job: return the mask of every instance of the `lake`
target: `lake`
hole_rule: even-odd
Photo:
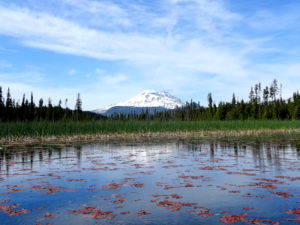
[[[27,224],[173,224],[276,224],[300,224],[300,146],[298,142],[274,143],[267,142],[193,141],[173,141],[168,142],[83,144],[70,147],[44,147],[0,149],[0,225]]]

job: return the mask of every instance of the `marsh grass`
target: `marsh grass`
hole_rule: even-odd
[[[83,121],[73,122],[61,121],[59,122],[22,122],[0,123],[0,137],[19,137],[24,136],[35,137],[72,135],[82,135],[128,133],[128,134],[137,133],[175,132],[190,132],[213,131],[243,131],[248,130],[252,131],[267,130],[289,130],[300,129],[300,121],[93,121]]]

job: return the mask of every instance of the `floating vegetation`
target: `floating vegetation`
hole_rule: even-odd
[[[285,225],[300,224],[300,182],[299,173],[300,169],[299,152],[295,144],[273,144],[261,142],[230,142],[205,141],[197,143],[174,142],[155,144],[147,144],[131,143],[126,145],[120,143],[94,144],[71,147],[46,147],[34,146],[28,149],[1,150],[0,155],[0,224],[96,224],[100,223],[123,224],[172,224],[175,218],[178,224],[208,224],[217,225],[224,224]]]

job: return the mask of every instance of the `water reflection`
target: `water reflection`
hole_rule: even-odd
[[[287,143],[220,141],[180,141],[163,143],[115,143],[80,145],[69,147],[44,147],[36,146],[29,149],[1,149],[0,154],[0,218],[1,224],[25,224],[46,223],[50,221],[54,224],[66,224],[66,217],[69,224],[200,224],[222,224],[231,215],[243,215],[241,221],[247,223],[275,224],[279,221],[283,224],[295,224],[294,217],[284,212],[298,207],[300,192],[299,162],[300,150],[299,142],[295,141]],[[265,219],[264,223],[258,219]]]
[[[233,142],[222,142],[210,141],[212,142],[192,143],[183,143],[179,142],[175,143],[168,143],[164,144],[164,148],[161,151],[161,145],[154,144],[156,145],[136,143],[126,146],[118,146],[118,144],[108,144],[102,145],[96,144],[83,146],[79,145],[74,147],[33,147],[30,149],[24,149],[20,150],[16,149],[0,149],[0,169],[2,173],[9,174],[12,168],[20,164],[24,167],[28,167],[33,170],[34,165],[38,164],[42,167],[43,161],[50,165],[53,160],[60,160],[64,158],[76,157],[76,164],[80,167],[82,159],[82,154],[88,149],[101,149],[105,151],[109,151],[114,148],[118,147],[121,149],[131,150],[134,155],[143,157],[146,161],[148,156],[152,157],[152,155],[157,153],[159,157],[161,152],[167,149],[172,149],[171,152],[176,151],[200,152],[205,151],[209,151],[210,159],[214,159],[216,153],[218,155],[231,153],[237,157],[240,156],[248,156],[252,158],[256,166],[263,168],[267,166],[271,166],[278,171],[281,171],[282,164],[280,160],[290,157],[300,159],[300,142],[294,142],[286,144],[275,144],[258,142],[249,144]]]

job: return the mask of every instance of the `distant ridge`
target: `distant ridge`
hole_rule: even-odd
[[[115,114],[115,113],[130,114],[130,113],[139,114],[147,110],[151,114],[155,112],[162,111],[170,109],[174,109],[177,107],[181,107],[184,103],[178,98],[173,96],[167,92],[161,91],[148,90],[144,90],[144,91],[131,98],[126,101],[111,105],[107,106],[108,107],[98,109],[93,111],[93,112],[104,115],[109,116]]]

